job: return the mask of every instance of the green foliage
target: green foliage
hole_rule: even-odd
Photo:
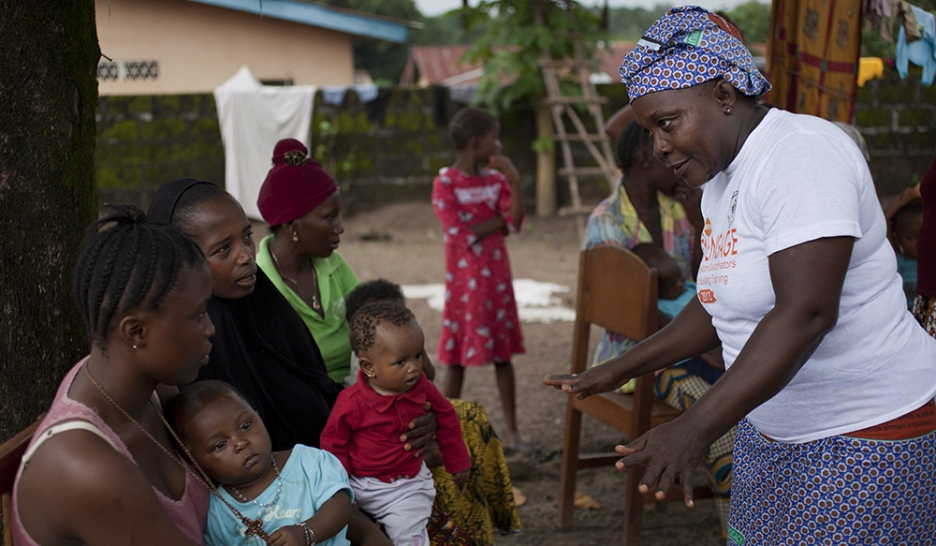
[[[881,57],[894,58],[896,55],[896,45],[885,40],[880,33],[880,26],[872,28],[870,24],[864,24],[862,31],[862,36],[861,55],[868,57]],[[936,11],[936,0],[913,0],[912,4],[922,9],[929,11]],[[899,26],[895,24],[892,29],[892,35],[895,41],[898,34]]]
[[[766,43],[769,34],[770,24],[770,11],[771,7],[769,3],[763,3],[757,0],[750,0],[745,3],[738,5],[724,13],[741,31],[747,44],[756,43]]]
[[[409,43],[399,44],[360,38],[353,41],[355,67],[367,69],[377,84],[392,85],[398,82],[407,59]],[[414,0],[319,0],[324,4],[340,8],[350,9],[358,11],[406,21],[420,22],[424,19],[416,6]]]
[[[609,8],[608,33],[615,40],[637,41],[650,26],[672,6],[661,3],[649,10],[642,8]]]
[[[480,28],[482,32],[465,58],[472,62],[480,61],[485,66],[474,101],[496,112],[507,108],[516,102],[543,95],[544,85],[538,62],[541,52],[546,51],[553,60],[573,57],[573,35],[579,35],[586,57],[592,57],[601,36],[598,17],[575,0],[481,0],[477,6],[459,10],[469,31]],[[538,23],[533,11],[536,4],[542,6],[542,23]],[[501,84],[501,77],[509,78],[512,82],[508,85]]]
[[[434,17],[428,17],[423,20],[424,28],[411,32],[411,44],[459,44],[474,43],[483,33],[481,28],[476,27],[470,30],[465,30],[464,21],[462,15],[456,11],[447,13]]]

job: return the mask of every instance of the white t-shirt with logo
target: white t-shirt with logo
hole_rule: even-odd
[[[784,390],[748,414],[749,421],[764,434],[778,441],[797,443],[854,431],[888,421],[916,409],[936,394],[936,340],[928,336],[907,310],[894,252],[885,237],[886,224],[867,165],[859,149],[843,131],[822,118],[771,110],[749,137],[731,165],[704,186],[702,208],[706,221],[702,236],[703,258],[697,279],[697,292],[722,341],[726,367],[730,367],[762,318],[775,306],[767,256],[802,243],[826,237],[847,236],[856,238],[843,289],[838,322]]]

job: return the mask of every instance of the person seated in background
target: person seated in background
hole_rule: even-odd
[[[622,174],[613,193],[596,207],[588,221],[584,248],[588,249],[601,245],[609,245],[634,251],[657,269],[661,279],[663,297],[658,300],[662,327],[694,296],[694,272],[698,271],[701,252],[699,235],[704,225],[699,204],[700,192],[685,185],[660,161],[654,157],[652,144],[648,133],[632,120],[621,133],[616,146],[616,159]],[[684,411],[706,392],[724,371],[720,347],[661,371],[654,380],[655,396],[670,406]],[[710,483],[714,491],[722,531],[727,532],[734,432],[732,429],[710,446],[705,458]],[[607,330],[600,339],[595,351],[592,365],[596,366],[623,354],[637,343]],[[676,294],[680,277],[691,292]],[[622,387],[622,392],[632,392],[635,384],[634,379]],[[626,112],[609,120],[608,126],[617,122]],[[677,265],[678,273],[672,271],[673,262]],[[681,296],[676,299],[665,299],[674,295]]]
[[[337,459],[326,451],[299,444],[290,449],[274,452],[269,434],[262,419],[241,394],[230,384],[216,380],[205,380],[188,385],[166,406],[166,415],[187,450],[205,473],[217,484],[220,495],[211,498],[205,540],[207,546],[259,544],[263,537],[235,517],[228,506],[233,506],[242,514],[253,520],[268,538],[266,544],[285,546],[317,544],[324,546],[351,546],[346,534],[352,511],[353,494],[345,470]]]
[[[917,236],[923,223],[923,206],[920,200],[919,185],[902,192],[896,201],[885,210],[885,216],[888,222],[888,235],[896,252],[898,273],[900,274],[907,299],[908,309],[912,310],[916,296],[917,278]]]
[[[640,243],[631,250],[636,254],[649,266],[657,270],[659,286],[658,295],[658,300],[675,300],[684,294],[689,286],[683,273],[675,259],[659,246],[652,243]],[[667,313],[670,318],[679,312],[677,308],[676,313]],[[693,289],[694,283],[690,283]]]

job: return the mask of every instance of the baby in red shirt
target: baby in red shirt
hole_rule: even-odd
[[[411,311],[398,302],[376,302],[362,307],[351,320],[351,346],[361,362],[357,382],[340,393],[321,437],[321,447],[335,455],[348,472],[358,507],[378,521],[395,545],[425,546],[429,544],[426,528],[435,494],[431,473],[419,455],[404,450],[404,445],[399,439],[412,419],[425,413],[425,403],[429,402],[436,415],[438,426],[436,435],[445,466],[457,484],[465,483],[471,464],[458,419],[452,406],[423,374],[422,368],[425,361],[424,336]]]

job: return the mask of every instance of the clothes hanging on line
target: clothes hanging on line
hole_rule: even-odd
[[[901,78],[906,79],[908,72],[909,61],[923,67],[922,83],[927,86],[931,86],[936,74],[936,21],[933,14],[915,6],[910,6],[920,38],[914,41],[909,39],[909,31],[906,24],[901,25],[898,34],[896,53],[896,67]]]

